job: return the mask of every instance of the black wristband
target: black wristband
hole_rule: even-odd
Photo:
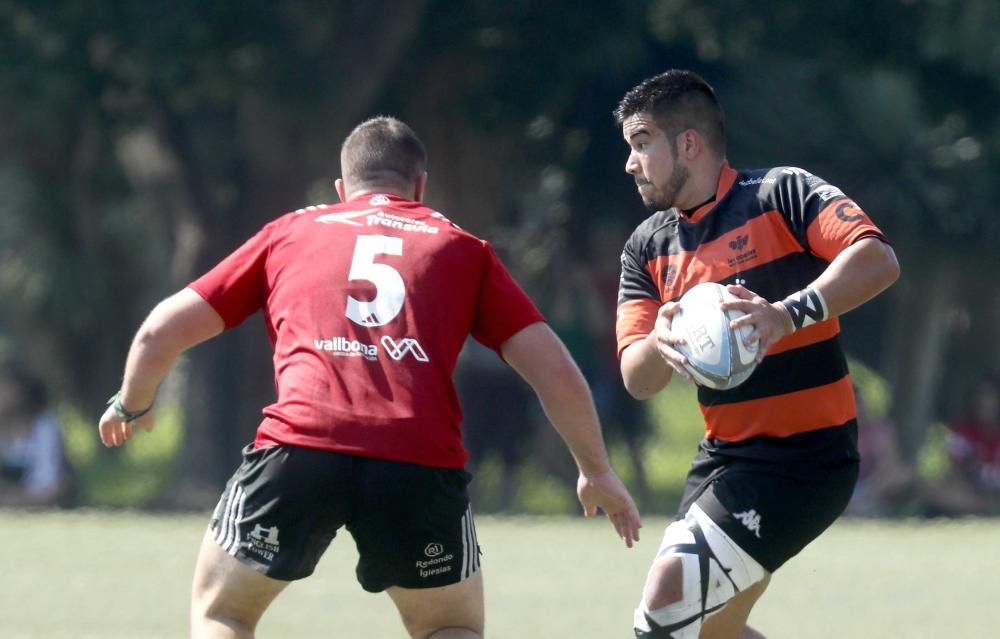
[[[795,330],[828,319],[828,309],[824,299],[819,291],[809,287],[790,295],[781,302],[790,315]]]

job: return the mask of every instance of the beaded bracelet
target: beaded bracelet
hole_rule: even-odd
[[[119,419],[125,422],[132,422],[146,414],[152,409],[152,405],[149,407],[143,410],[135,412],[128,412],[123,406],[120,398],[121,392],[119,389],[106,403],[112,407]]]

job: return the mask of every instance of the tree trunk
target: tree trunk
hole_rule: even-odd
[[[915,459],[925,439],[928,428],[935,416],[937,392],[940,387],[950,336],[950,319],[961,271],[959,265],[950,256],[940,255],[935,258],[911,263],[904,279],[899,282],[899,302],[893,324],[893,364],[890,370],[889,382],[894,394],[893,398],[892,415],[898,427],[901,448],[905,458],[911,461]]]

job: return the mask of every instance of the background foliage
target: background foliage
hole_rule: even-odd
[[[1000,219],[993,213],[1000,146],[1000,5],[990,0],[879,0],[868,4],[771,0],[752,2],[673,0],[570,2],[415,0],[323,1],[23,2],[0,0],[0,293],[0,331],[4,351],[28,360],[57,389],[73,422],[92,423],[117,381],[132,332],[155,302],[185,284],[278,213],[330,199],[339,142],[355,123],[375,113],[393,113],[413,124],[432,154],[429,203],[499,245],[526,286],[544,299],[555,272],[603,226],[619,232],[618,248],[644,213],[622,168],[626,152],[609,114],[619,97],[639,80],[670,67],[692,67],[713,82],[728,114],[731,161],[738,167],[796,164],[823,176],[855,197],[892,238],[905,276],[888,294],[844,318],[846,341],[852,356],[873,369],[889,390],[887,408],[900,426],[906,452],[915,457],[932,424],[956,412],[964,389],[984,370],[1000,366],[1000,299],[992,274],[1000,270]],[[145,491],[141,499],[193,505],[212,501],[272,393],[268,348],[258,321],[194,350],[160,397],[178,412],[163,428],[171,453],[161,467],[176,480]],[[105,453],[75,439],[77,451],[108,472],[128,472],[141,453]],[[588,255],[593,260],[615,263],[615,245]],[[660,465],[662,443],[647,454]]]

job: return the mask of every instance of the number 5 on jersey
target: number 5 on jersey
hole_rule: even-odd
[[[361,301],[349,295],[345,315],[354,322],[365,327],[381,326],[393,320],[402,309],[406,294],[404,281],[398,271],[389,265],[375,262],[376,256],[384,254],[402,256],[403,242],[401,238],[381,235],[365,235],[357,238],[354,254],[348,276],[349,280],[365,280],[371,282],[377,290],[372,301]]]

